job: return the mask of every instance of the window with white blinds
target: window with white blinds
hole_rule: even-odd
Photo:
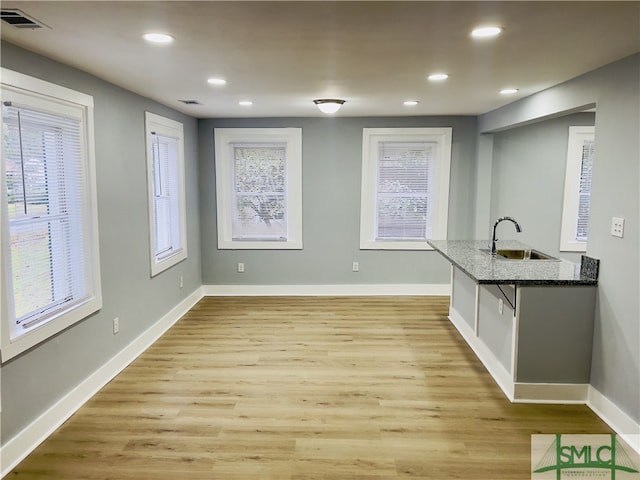
[[[560,251],[571,251],[582,252],[586,251],[588,236],[592,176],[595,147],[595,126],[571,126],[569,131],[562,221]]]
[[[149,200],[151,275],[155,275],[183,260],[187,257],[186,242],[186,212],[184,178],[183,127],[181,123],[150,113],[146,112],[147,148],[147,165]]]
[[[302,249],[302,149],[301,128],[254,129],[232,128],[216,128],[215,133],[215,156],[218,224],[218,247],[224,249]]]
[[[2,151],[2,167],[3,181],[2,210],[6,215],[2,220],[2,265],[6,281],[3,285],[2,299],[7,308],[2,310],[4,327],[8,329],[8,345],[3,331],[3,356],[19,351],[34,342],[19,342],[23,334],[39,331],[29,338],[40,340],[97,310],[101,306],[95,210],[95,188],[92,180],[93,164],[88,127],[90,112],[87,104],[76,104],[63,98],[54,100],[6,83],[3,70],[2,103],[3,136]],[[56,92],[55,86],[11,72],[7,81],[24,79],[27,84]],[[72,94],[74,100],[85,97]],[[48,324],[56,320],[59,327]]]
[[[594,141],[585,139],[582,146],[581,165],[579,189],[578,212],[576,235],[576,240],[586,242],[588,238],[589,219],[590,207],[593,162],[595,143]]]
[[[431,142],[404,142],[382,141],[378,144],[377,209],[375,233],[375,240],[426,240],[432,233],[433,214],[431,206],[433,202],[433,174],[436,145]]]
[[[287,236],[286,209],[286,167],[287,161],[285,144],[271,143],[273,144],[232,144],[234,160],[233,170],[234,186],[234,199],[233,203],[235,210],[232,215],[232,240],[259,240],[286,241]]]
[[[412,128],[408,129],[363,129],[363,161],[361,219],[361,249],[429,249],[426,239],[446,238],[451,135],[451,128]]]

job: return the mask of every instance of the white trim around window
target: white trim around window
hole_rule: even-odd
[[[595,126],[570,126],[569,130],[567,154],[565,182],[560,244],[560,251],[573,252],[586,252],[587,246],[589,212],[592,172],[593,157],[595,141]]]
[[[214,128],[218,243],[218,249],[302,249],[302,128]]]
[[[146,136],[148,198],[150,238],[150,257],[151,277],[156,275],[187,258],[186,209],[184,143],[184,135],[182,123],[145,111],[145,124]]]
[[[0,276],[0,345],[2,362],[14,357],[40,343],[102,308],[98,235],[93,111],[93,97],[58,85],[2,68],[3,131],[8,135],[4,143],[1,166],[2,178],[0,218],[1,233]],[[12,130],[25,137],[21,141],[10,140]]]
[[[447,239],[452,127],[436,128],[364,128],[363,132],[360,249],[401,250],[431,250],[426,239]],[[393,196],[403,199],[394,205]],[[393,214],[387,213],[393,209],[397,211]],[[401,166],[408,157],[408,164]],[[412,213],[407,211],[409,205]]]

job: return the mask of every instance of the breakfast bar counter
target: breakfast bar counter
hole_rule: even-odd
[[[580,274],[580,264],[561,259],[545,260],[509,260],[491,256],[488,251],[489,241],[459,240],[428,240],[429,244],[449,261],[479,284],[543,285],[597,285],[597,280],[588,274]],[[500,241],[500,248],[513,249],[532,250],[532,248],[518,241]]]
[[[545,255],[518,241],[499,242],[498,252],[525,252],[524,259],[510,259],[489,254],[487,241],[442,241],[430,240],[429,244],[451,264],[451,293],[449,319],[474,351],[508,398],[515,402],[543,402],[580,403],[586,401],[590,376],[593,330],[597,281],[597,273],[579,264]],[[540,259],[527,259],[531,251],[538,253]]]

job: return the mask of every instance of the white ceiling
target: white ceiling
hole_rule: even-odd
[[[32,30],[2,25],[1,39],[78,68],[195,117],[322,116],[311,100],[318,98],[343,98],[347,102],[337,116],[480,114],[640,51],[640,1],[498,2],[472,1],[281,1],[169,1],[2,1],[2,8],[17,8],[50,27]],[[472,27],[495,23],[505,28],[502,36],[478,42],[469,36]],[[149,45],[140,36],[151,31],[165,31],[176,38],[169,46]],[[425,78],[434,71],[448,72],[450,79],[434,85]],[[219,88],[205,82],[212,76],[224,77],[228,83]],[[521,90],[511,98],[500,95],[498,90],[512,86]],[[178,99],[198,100],[203,105],[185,106]],[[404,107],[403,100],[419,100],[416,107]],[[253,100],[251,108],[237,105],[240,100]]]

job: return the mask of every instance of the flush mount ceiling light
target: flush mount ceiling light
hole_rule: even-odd
[[[340,108],[345,102],[345,100],[335,99],[317,99],[313,101],[323,113],[330,114],[337,112]]]
[[[448,79],[449,75],[445,73],[436,73],[428,76],[428,79],[431,81],[443,81],[447,79]]]
[[[405,101],[404,104],[406,106],[415,106],[419,104],[419,102],[415,100],[407,100],[409,101]]]
[[[242,100],[244,101],[239,101],[239,105],[244,106],[249,106],[253,105],[253,102],[248,100]]]
[[[505,88],[500,91],[501,94],[505,95],[509,95],[517,93],[519,90],[515,88]]]
[[[481,27],[475,29],[471,32],[471,36],[475,38],[490,38],[498,36],[502,33],[503,29],[502,27],[494,26],[487,26]]]
[[[148,33],[143,35],[143,38],[147,41],[151,43],[162,44],[167,44],[173,42],[174,38],[170,35],[163,33],[154,32]]]

